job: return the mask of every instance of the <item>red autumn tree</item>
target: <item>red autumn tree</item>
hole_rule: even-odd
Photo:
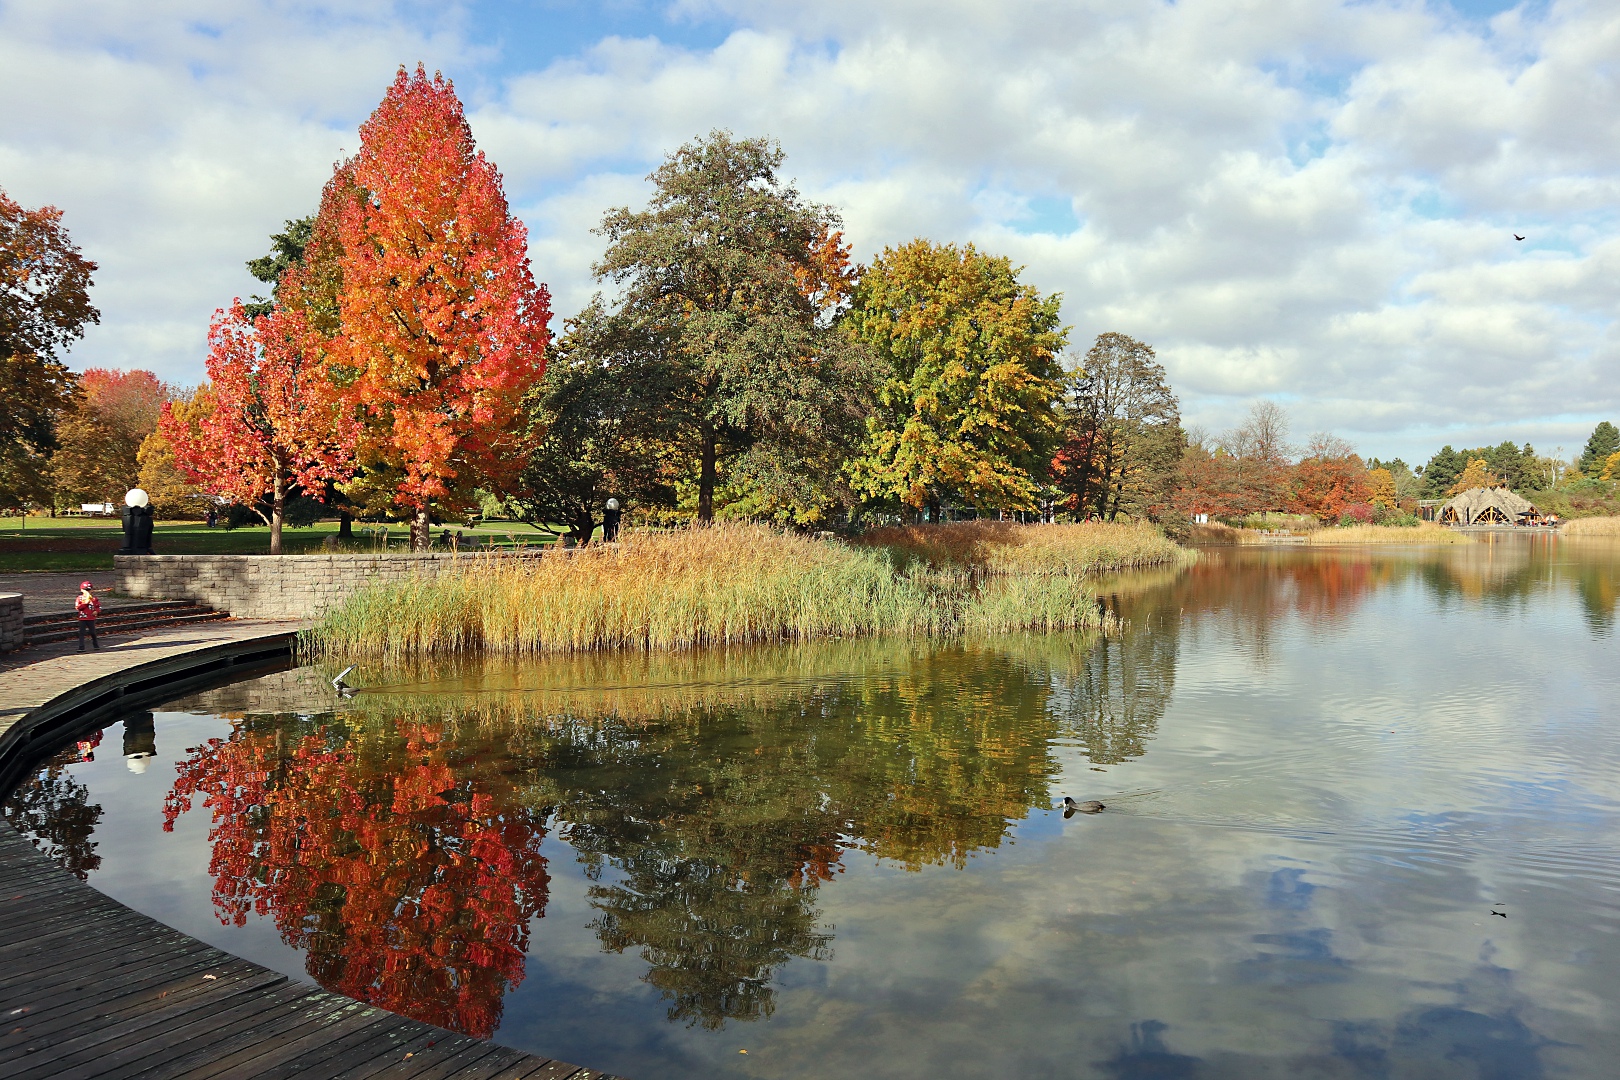
[[[1294,468],[1291,486],[1291,509],[1297,513],[1314,515],[1323,522],[1337,522],[1350,506],[1368,503],[1370,495],[1365,464],[1344,440],[1324,433],[1313,437],[1305,455]]]
[[[70,409],[58,421],[55,434],[59,447],[51,465],[58,493],[67,503],[121,501],[126,491],[136,485],[139,471],[137,456],[142,442],[157,426],[161,410],[172,391],[151,372],[143,370],[124,371],[94,368],[84,371]]]
[[[306,951],[306,968],[321,986],[409,1017],[482,1038],[490,1037],[500,1020],[504,994],[522,981],[531,920],[543,916],[550,883],[542,847],[546,810],[526,806],[501,768],[504,759],[447,737],[443,723],[391,718],[365,722],[347,731],[300,732],[284,717],[249,717],[226,740],[212,739],[181,764],[164,808],[166,830],[201,797],[210,811],[214,908],[224,924],[244,925],[249,914],[271,917],[287,945]]]
[[[326,373],[319,337],[311,332],[301,309],[278,305],[269,315],[251,320],[238,298],[229,309],[217,311],[209,333],[210,350],[205,364],[212,384],[213,410],[193,427],[165,405],[159,430],[172,448],[175,464],[189,479],[207,491],[251,507],[271,527],[270,553],[281,554],[286,499],[293,484],[318,497],[327,481],[342,482],[350,478],[359,427]]]
[[[515,419],[522,395],[544,372],[550,310],[548,291],[533,280],[526,252],[526,229],[509,211],[498,170],[477,150],[452,84],[438,74],[429,80],[420,64],[413,75],[402,68],[380,105],[362,128],[359,154],[341,165],[332,189],[347,196],[323,201],[323,212],[337,213],[339,326],[333,352],[352,372],[349,400],[366,425],[359,453],[365,479],[356,494],[373,505],[389,502],[411,513],[413,547],[427,546],[431,504],[464,497],[477,485],[504,491],[517,472]]]

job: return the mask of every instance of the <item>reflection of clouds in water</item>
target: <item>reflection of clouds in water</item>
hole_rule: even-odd
[[[1269,571],[1250,574],[1248,552],[1227,552],[1185,575],[1111,584],[1127,627],[1103,643],[1022,639],[937,648],[879,641],[705,655],[581,658],[419,675],[423,693],[365,695],[341,707],[347,723],[373,723],[406,706],[473,728],[510,724],[496,743],[533,767],[524,804],[558,809],[547,845],[555,906],[534,924],[530,976],[512,997],[499,1038],[637,1075],[773,1075],[1206,1077],[1481,1078],[1538,1077],[1620,1057],[1612,1016],[1620,863],[1610,839],[1620,806],[1620,751],[1606,723],[1615,688],[1612,659],[1583,622],[1577,568],[1512,565],[1497,552],[1256,552]],[[1045,809],[1051,791],[1107,801],[1108,812],[1066,820]],[[211,705],[249,709],[281,692],[268,683]]]

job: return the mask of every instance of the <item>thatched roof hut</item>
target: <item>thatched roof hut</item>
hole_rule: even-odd
[[[1455,496],[1440,508],[1436,518],[1440,523],[1453,525],[1522,524],[1532,517],[1539,517],[1539,511],[1527,500],[1504,487],[1482,487],[1467,490]]]

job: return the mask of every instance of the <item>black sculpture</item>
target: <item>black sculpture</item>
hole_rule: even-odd
[[[124,545],[117,554],[126,555],[152,555],[153,514],[150,505],[134,506],[125,505],[123,512]]]

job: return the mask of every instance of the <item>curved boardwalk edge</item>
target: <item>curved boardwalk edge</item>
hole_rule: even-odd
[[[446,1031],[300,982],[206,944],[124,906],[58,867],[8,824],[0,828],[0,1075],[12,1080],[143,1080],[313,1077],[385,1080],[612,1080],[604,1074]],[[111,719],[116,712],[287,665],[295,632],[284,624],[176,650],[73,684],[34,707],[0,700],[0,792],[8,792],[45,746]]]

